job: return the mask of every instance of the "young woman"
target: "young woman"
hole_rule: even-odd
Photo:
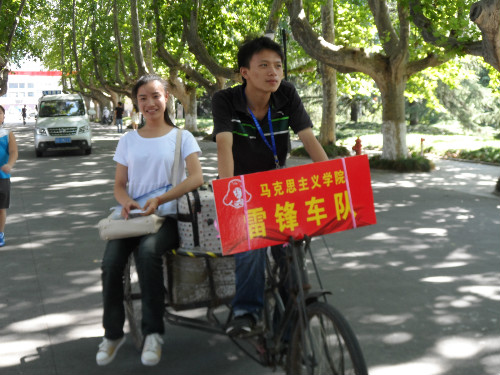
[[[0,183],[0,247],[5,246],[5,237],[4,232],[6,221],[6,212],[10,205],[10,174],[13,167],[18,158],[18,149],[15,136],[10,130],[4,128],[3,125],[5,117],[5,111],[4,107],[0,105]]]
[[[178,128],[174,126],[168,115],[166,104],[168,96],[165,81],[156,75],[147,75],[140,78],[132,90],[132,95],[145,119],[145,125],[137,131],[126,133],[119,141],[114,158],[117,163],[115,176],[114,195],[119,204],[123,207],[122,216],[127,220],[131,210],[138,209],[143,211],[142,215],[149,215],[154,213],[160,205],[167,204],[170,213],[176,213],[175,199],[203,184],[202,168],[199,161],[200,149],[192,134],[186,131],[182,131],[181,159],[185,162],[185,170],[181,162],[180,172],[183,181],[162,195],[149,199],[142,207],[133,199],[170,184],[175,180],[171,174]],[[107,365],[113,360],[118,350],[125,340],[123,328],[125,319],[122,278],[129,254],[136,249],[135,257],[142,297],[142,328],[145,339],[141,360],[144,365],[154,366],[160,361],[162,345],[164,302],[162,255],[166,250],[176,248],[178,243],[177,220],[167,217],[159,231],[154,234],[137,237],[108,241],[102,263],[102,273],[104,312],[103,323],[105,334],[96,357],[97,365]]]

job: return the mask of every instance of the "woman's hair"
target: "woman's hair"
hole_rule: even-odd
[[[0,109],[5,115],[5,110],[3,106],[1,105],[0,104]]]
[[[168,92],[167,87],[167,83],[164,79],[159,76],[155,74],[146,74],[139,78],[135,84],[132,89],[132,98],[135,103],[137,102],[137,97],[139,88],[148,83],[154,81],[160,82],[166,95]],[[175,125],[169,117],[167,108],[165,108],[164,117],[165,122],[170,125],[175,127]]]

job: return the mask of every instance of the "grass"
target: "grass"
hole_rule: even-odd
[[[428,153],[436,155],[440,157],[449,157],[452,153],[457,157],[466,158],[479,161],[498,162],[492,155],[497,155],[494,150],[500,150],[500,139],[498,138],[499,130],[485,127],[480,128],[475,131],[464,132],[458,124],[449,122],[432,125],[421,125],[414,127],[409,126],[406,140],[409,151],[419,153],[421,149],[421,139],[424,139],[423,143],[424,153]],[[363,149],[368,150],[382,150],[383,138],[381,133],[379,124],[372,124],[371,127],[365,124],[359,127],[355,123],[347,126],[343,125],[342,129],[354,129],[357,131],[354,135],[340,139],[336,144],[343,145],[349,149],[353,146],[357,135],[362,140]],[[492,151],[479,151],[485,148]],[[474,157],[467,157],[470,153]],[[374,128],[379,132],[373,132]]]

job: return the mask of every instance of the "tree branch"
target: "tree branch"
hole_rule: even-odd
[[[410,0],[409,3],[410,14],[415,25],[419,29],[422,36],[425,41],[435,46],[443,48],[447,50],[459,49],[465,52],[465,53],[477,56],[482,56],[483,54],[481,42],[474,41],[468,42],[460,42],[452,35],[456,35],[455,31],[450,31],[450,36],[440,35],[433,26],[431,21],[423,14],[422,9],[423,7],[420,0]]]
[[[181,70],[193,81],[199,84],[205,88],[209,94],[215,92],[214,84],[207,79],[200,73],[188,65],[179,63],[179,60],[169,53],[165,47],[166,42],[164,33],[161,27],[161,22],[159,12],[158,0],[153,0],[153,5],[156,27],[156,33],[157,55],[170,69],[172,74],[177,75],[176,70]]]
[[[10,59],[10,56],[12,48],[12,45],[15,33],[16,30],[23,11],[26,3],[26,0],[22,0],[19,6],[14,22],[10,31],[9,36],[6,43],[5,52],[5,60],[7,64]]]
[[[388,59],[380,54],[367,54],[363,49],[339,47],[324,40],[324,38],[316,35],[305,16],[301,0],[287,0],[286,3],[288,8],[292,30],[294,37],[306,52],[313,58],[333,67],[341,73],[354,72],[361,72],[366,74],[373,78],[376,82],[381,82],[382,77],[381,73],[385,72],[388,68]]]
[[[429,54],[423,59],[409,62],[406,67],[405,72],[406,75],[410,76],[424,70],[429,67],[435,67],[440,65],[446,62],[452,58],[449,57],[438,56],[434,54]]]
[[[266,28],[266,31],[271,31],[275,32],[277,28],[279,22],[280,16],[280,11],[284,3],[284,0],[274,0],[271,9]]]
[[[369,5],[373,15],[374,19],[378,32],[383,48],[387,55],[392,55],[398,50],[399,46],[399,38],[391,22],[388,8],[385,0],[369,0]]]
[[[139,75],[141,76],[147,73],[147,68],[145,63],[143,54],[142,49],[139,19],[137,5],[137,0],[130,0],[131,21],[132,29],[133,53],[136,63],[138,70]]]
[[[198,35],[198,14],[199,0],[196,0],[190,13],[189,19],[184,18],[184,28],[190,52],[194,54],[197,60],[209,70],[211,74],[217,77],[221,76],[234,81],[239,81],[241,80],[239,72],[235,72],[233,69],[220,66],[212,57],[207,50],[204,44]]]
[[[117,4],[117,0],[113,0],[113,28],[117,47],[118,51],[120,67],[122,73],[125,77],[127,80],[127,74],[124,61],[123,51],[119,26],[118,17],[119,12]]]

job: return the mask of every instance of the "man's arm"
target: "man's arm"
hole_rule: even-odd
[[[232,149],[233,143],[233,134],[230,132],[221,132],[216,135],[217,150],[218,162],[218,168],[219,178],[226,178],[234,176],[234,162]]]
[[[323,148],[314,135],[312,128],[307,128],[298,132],[299,139],[301,140],[306,150],[313,161],[314,162],[325,161],[329,160],[327,155]]]

